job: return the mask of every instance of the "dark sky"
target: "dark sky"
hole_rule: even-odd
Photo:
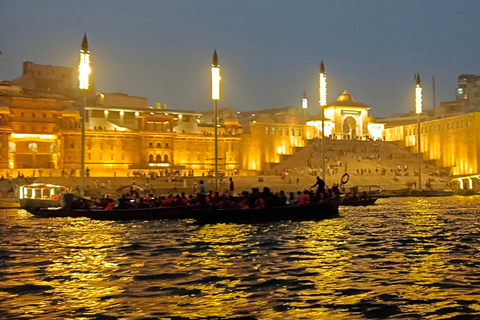
[[[436,79],[437,102],[454,100],[458,74],[467,73],[480,73],[480,41],[477,36],[480,29],[480,1],[373,1],[284,1],[280,0],[262,1],[122,1],[118,0],[88,1],[14,1],[0,0],[0,80],[10,80],[22,75],[22,61],[76,67],[83,33],[87,33],[95,69],[97,92],[120,92],[147,97],[151,105],[158,101],[166,103],[168,108],[202,111],[212,108],[210,97],[210,68],[213,50],[217,49],[222,70],[222,98],[218,107],[230,106],[239,111],[287,106],[300,106],[303,90],[307,92],[310,113],[318,113],[318,63],[324,59],[329,83],[329,101],[334,101],[346,88],[355,99],[372,107],[372,114],[378,117],[413,110],[414,73],[419,72],[423,80],[425,108],[432,108],[432,74]]]

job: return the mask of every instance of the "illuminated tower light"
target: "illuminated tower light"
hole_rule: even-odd
[[[302,107],[303,109],[307,109],[308,105],[306,94],[305,90],[304,92],[302,102]]]
[[[220,99],[220,82],[221,78],[220,73],[220,68],[218,64],[218,57],[215,49],[214,53],[211,71],[212,89],[212,100],[217,101],[221,100]]]
[[[89,76],[91,72],[90,63],[90,53],[88,49],[88,43],[87,38],[85,33],[80,52],[79,75],[79,89],[86,90],[88,90],[89,86]]]
[[[327,103],[327,80],[325,72],[325,69],[323,61],[320,64],[319,86],[319,92],[320,102],[319,100],[320,106],[325,106]]]
[[[422,91],[421,82],[419,74],[417,74],[416,77],[415,99],[415,107],[417,115],[422,113]]]

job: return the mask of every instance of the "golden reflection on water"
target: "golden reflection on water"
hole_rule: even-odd
[[[192,252],[188,249],[183,251],[181,256],[173,257],[168,264],[160,266],[153,261],[146,261],[149,274],[185,272],[189,273],[188,281],[191,285],[185,284],[180,287],[186,290],[192,290],[193,294],[169,294],[168,291],[178,287],[179,280],[175,278],[169,279],[154,280],[141,284],[131,284],[128,289],[130,294],[135,293],[142,296],[141,301],[137,301],[137,309],[134,317],[144,316],[153,310],[162,311],[171,316],[178,316],[194,318],[199,317],[213,317],[221,315],[230,315],[242,308],[251,309],[261,308],[263,303],[258,301],[254,302],[249,301],[250,293],[235,289],[240,283],[242,278],[248,275],[248,270],[251,266],[249,262],[243,260],[241,256],[237,256],[232,252],[243,247],[248,235],[248,227],[226,224],[205,225],[190,234],[187,243],[205,244],[204,250]],[[151,296],[145,296],[144,291],[147,286],[158,287]],[[210,281],[206,282],[202,279],[212,277]]]
[[[101,300],[102,297],[122,293],[124,285],[131,279],[108,280],[109,276],[118,269],[118,264],[121,258],[108,253],[116,250],[123,237],[124,228],[120,225],[107,222],[95,222],[88,220],[70,219],[61,222],[60,227],[48,228],[50,233],[48,238],[44,237],[31,240],[37,242],[44,254],[35,258],[28,258],[29,262],[51,260],[39,273],[38,267],[31,271],[27,279],[6,281],[2,284],[9,286],[20,286],[24,280],[30,285],[52,287],[45,292],[51,296],[50,300],[35,299],[35,294],[23,294],[15,297],[15,314],[34,314],[41,310],[51,309],[60,312],[64,310],[72,310],[84,308],[94,310],[106,309],[113,304],[114,300]]]
[[[53,318],[91,318],[96,313],[127,318],[151,317],[156,318],[181,316],[186,318],[233,317],[247,314],[260,319],[364,319],[361,309],[365,310],[377,304],[398,306],[402,311],[424,316],[431,312],[430,318],[440,318],[435,312],[440,309],[455,306],[457,300],[472,301],[468,308],[480,311],[480,295],[475,287],[480,281],[474,271],[479,269],[475,264],[467,266],[461,261],[468,261],[468,248],[455,233],[472,226],[464,223],[478,223],[475,214],[464,217],[455,213],[460,203],[467,208],[475,208],[480,201],[479,197],[455,199],[446,205],[435,199],[391,199],[369,209],[361,208],[343,212],[342,218],[315,222],[287,222],[275,224],[245,225],[226,224],[194,226],[184,222],[116,223],[74,219],[33,221],[43,232],[37,232],[28,217],[9,223],[13,234],[32,232],[13,240],[23,244],[9,248],[16,256],[6,264],[6,276],[0,279],[0,286],[17,286],[28,284],[50,286],[43,292],[17,295],[0,290],[0,306],[18,316],[22,314],[38,317],[47,312]],[[471,262],[478,262],[478,241],[472,238]],[[478,226],[466,231],[474,234],[479,231]]]

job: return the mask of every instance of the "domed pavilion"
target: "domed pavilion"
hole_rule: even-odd
[[[384,125],[373,121],[373,118],[369,116],[369,111],[370,107],[360,102],[358,102],[345,90],[337,99],[335,102],[327,104],[324,108],[325,120],[324,124],[326,136],[330,136],[335,139],[382,139],[383,135]],[[314,120],[307,122],[307,125],[312,125],[317,127],[321,133],[321,111]]]

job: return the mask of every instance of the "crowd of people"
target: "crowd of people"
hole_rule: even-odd
[[[153,208],[183,206],[200,206],[227,209],[243,209],[306,205],[312,203],[331,201],[335,201],[339,199],[340,195],[340,190],[336,185],[329,189],[325,189],[325,182],[317,176],[317,183],[309,190],[286,193],[283,190],[277,193],[273,193],[268,187],[264,187],[262,192],[257,188],[252,188],[251,192],[245,191],[237,195],[234,194],[234,184],[231,177],[230,182],[229,189],[222,193],[207,190],[203,180],[199,180],[199,192],[195,195],[186,195],[184,191],[181,194],[155,197],[152,193],[144,197],[139,196],[138,192],[132,188],[132,190],[118,199],[118,205],[115,205],[114,199],[97,199],[94,204],[107,210],[138,208]]]

